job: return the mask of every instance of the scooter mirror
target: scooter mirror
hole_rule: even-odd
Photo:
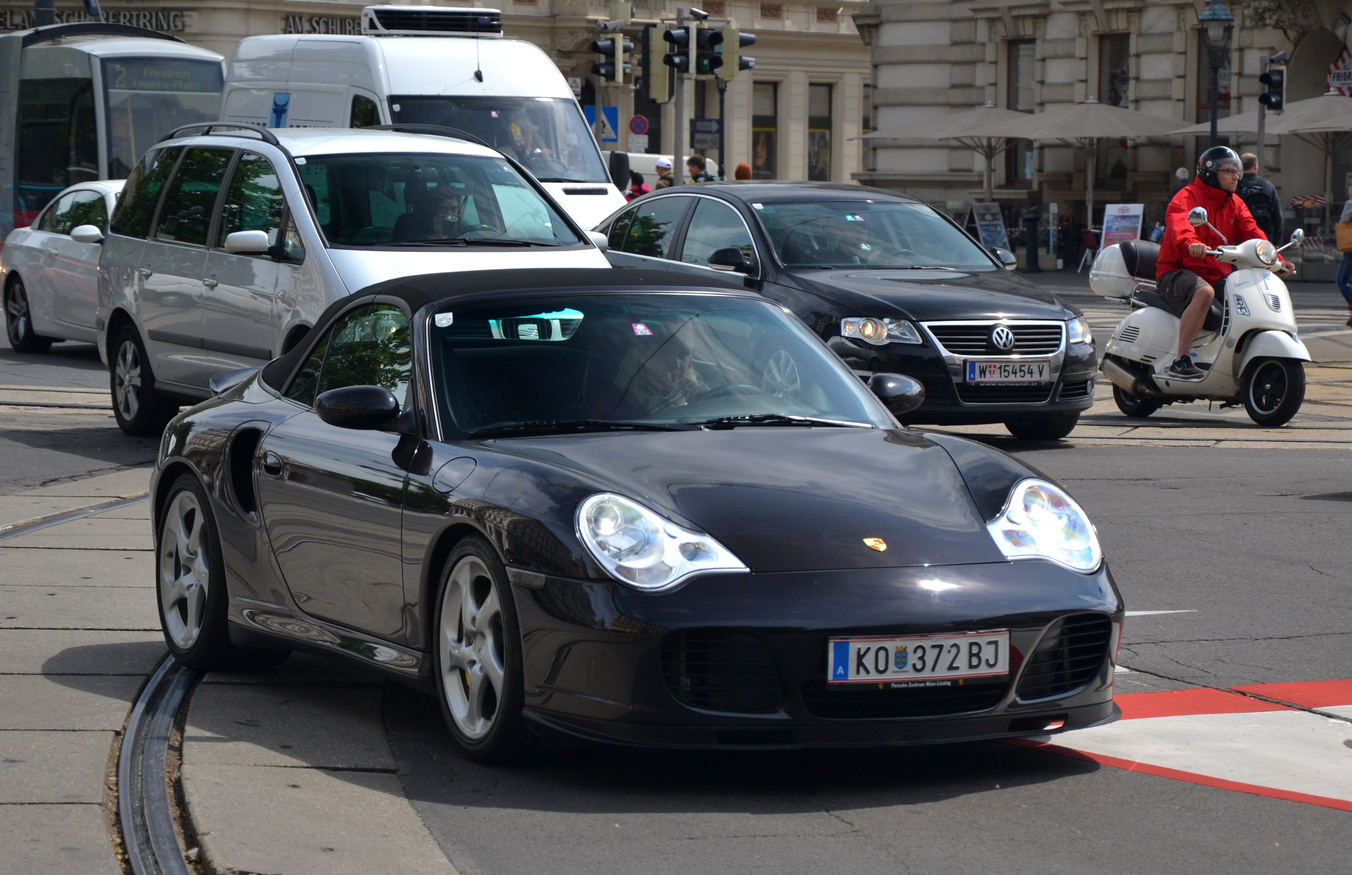
[[[1188,220],[1191,225],[1198,227],[1207,224],[1208,218],[1206,208],[1198,206],[1191,209],[1188,215]]]
[[[1303,240],[1305,235],[1303,229],[1297,228],[1292,232],[1291,239],[1291,244],[1300,244]]]

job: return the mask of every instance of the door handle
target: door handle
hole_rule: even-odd
[[[272,452],[268,451],[264,453],[262,463],[263,472],[268,475],[274,477],[281,477],[283,473],[283,463],[279,456]]]
[[[218,286],[218,281],[213,277],[211,278],[204,278],[202,282],[206,289],[213,289]]]
[[[147,279],[153,275],[153,271],[150,269],[142,267],[137,269],[136,274],[143,279]]]

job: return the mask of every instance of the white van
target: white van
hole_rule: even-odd
[[[563,74],[550,58],[531,42],[503,37],[499,10],[430,7],[372,6],[362,10],[362,35],[267,35],[242,38],[230,60],[222,102],[221,120],[268,127],[363,127],[382,124],[444,126],[464,131],[491,147],[520,160],[584,229],[593,227],[625,202]],[[628,188],[628,169],[624,164],[620,181]]]

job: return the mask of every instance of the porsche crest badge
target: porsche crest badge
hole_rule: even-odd
[[[887,549],[887,545],[883,539],[875,537],[868,537],[863,539],[864,544],[875,551],[883,552]]]

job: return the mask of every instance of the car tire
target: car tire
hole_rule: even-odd
[[[47,351],[53,343],[51,339],[39,336],[33,330],[30,305],[25,286],[21,278],[16,274],[5,287],[4,296],[4,304],[6,327],[9,344],[16,353],[41,353]]]
[[[1285,424],[1296,414],[1303,402],[1306,385],[1304,369],[1302,362],[1283,359],[1260,359],[1249,366],[1243,382],[1243,395],[1246,412],[1257,425],[1268,427],[1277,427]]]
[[[1059,440],[1070,434],[1077,425],[1080,415],[1079,410],[1065,413],[1023,417],[1007,420],[1005,426],[1015,438],[1026,441],[1050,441]]]
[[[451,738],[466,758],[482,763],[502,763],[517,759],[530,745],[532,738],[523,714],[524,690],[521,637],[513,598],[504,567],[493,548],[479,537],[468,537],[456,546],[446,563],[438,594],[433,652],[437,695]]]
[[[227,615],[229,598],[218,530],[205,490],[194,475],[181,474],[170,487],[156,529],[156,583],[158,611],[165,642],[177,662],[199,671],[272,667],[288,657],[288,649],[241,649],[230,642]]]
[[[176,411],[177,407],[156,391],[154,378],[144,346],[135,328],[127,324],[118,331],[111,349],[110,363],[110,392],[115,418],[120,428],[127,434],[133,436],[156,436]]]
[[[1153,399],[1143,398],[1115,385],[1113,389],[1113,397],[1117,407],[1126,416],[1136,418],[1146,418],[1161,408],[1162,403]]]

